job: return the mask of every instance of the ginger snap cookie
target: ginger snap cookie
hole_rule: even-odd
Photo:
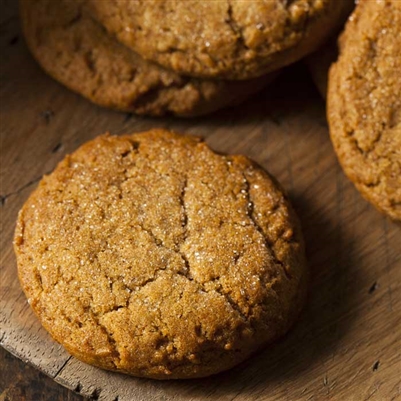
[[[183,116],[202,115],[243,100],[263,87],[272,77],[268,77],[242,82],[213,81],[184,77],[144,60],[138,55],[109,36],[101,25],[92,19],[85,11],[84,0],[20,0],[22,23],[27,43],[35,58],[48,74],[69,88],[99,105],[139,114],[155,115],[172,114]]]
[[[332,142],[345,173],[354,183],[361,194],[383,212],[395,220],[401,220],[401,2],[397,0],[361,0],[349,20],[339,42],[339,59],[331,68],[329,76],[328,103],[328,117]]]
[[[296,0],[290,1],[276,0],[254,1],[233,0],[227,1],[210,1],[194,0],[186,1],[164,0],[160,1],[124,0],[113,0],[105,1],[89,0],[93,13],[119,40],[145,57],[177,72],[194,76],[230,79],[247,79],[262,75],[294,62],[316,49],[329,37],[352,7],[354,0]]]
[[[73,355],[85,362],[107,369],[157,379],[203,377],[225,370],[242,361],[261,346],[282,336],[296,319],[305,298],[307,271],[305,265],[302,235],[294,212],[275,180],[245,156],[226,156],[214,153],[201,139],[160,130],[153,130],[145,133],[117,136],[103,135],[85,144],[64,159],[50,175],[45,176],[20,211],[14,241],[20,281],[30,304],[49,333]]]

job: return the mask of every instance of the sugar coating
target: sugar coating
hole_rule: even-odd
[[[182,76],[143,59],[108,35],[103,28],[87,13],[84,0],[20,0],[21,18],[26,40],[31,52],[47,73],[68,87],[84,96],[96,104],[138,114],[155,115],[173,114],[183,116],[202,115],[243,100],[260,89],[274,77],[268,76],[245,82],[234,82],[194,79]]]
[[[239,0],[209,1],[192,0],[180,1],[170,0],[148,1],[136,0],[132,1],[116,0],[105,1],[89,0],[93,13],[109,31],[116,35],[119,40],[146,58],[175,71],[193,76],[232,79],[249,79],[276,70],[297,60],[314,50],[342,23],[344,16],[352,8],[353,0],[294,0],[290,1],[278,0],[249,1]]]
[[[214,153],[200,139],[160,130],[121,136],[103,135],[87,143],[63,160],[52,174],[43,178],[20,212],[14,242],[20,281],[33,309],[49,333],[72,354],[83,361],[108,369],[156,379],[202,377],[227,369],[242,361],[261,346],[276,339],[287,331],[302,307],[306,285],[306,273],[302,237],[294,212],[275,181],[259,167],[243,156],[225,156]]]
[[[397,0],[384,0],[382,1],[362,1],[358,4],[339,41],[340,55],[338,60],[331,69],[329,77],[328,106],[328,116],[331,138],[340,162],[346,174],[354,183],[360,192],[381,211],[396,220],[401,220],[401,43],[401,2]]]

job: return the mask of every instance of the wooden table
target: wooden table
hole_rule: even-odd
[[[329,139],[324,104],[301,64],[286,70],[275,84],[244,104],[206,117],[189,120],[142,118],[99,108],[67,90],[44,74],[29,54],[20,33],[13,1],[0,0],[3,7],[0,26],[1,60],[0,72],[1,138],[1,241],[0,343],[5,349],[44,372],[50,379],[1,353],[2,389],[0,400],[11,399],[9,388],[18,385],[18,377],[29,375],[38,382],[31,388],[47,389],[36,397],[41,400],[75,399],[72,393],[52,383],[52,379],[68,388],[100,400],[260,400],[370,400],[380,401],[401,399],[401,227],[380,214],[360,196],[339,167]],[[246,154],[274,174],[288,191],[303,225],[311,274],[310,293],[307,306],[295,328],[282,340],[236,368],[214,377],[200,380],[159,382],[128,377],[90,367],[69,356],[42,328],[30,309],[18,283],[12,245],[14,226],[18,211],[43,174],[50,172],[63,157],[84,142],[106,131],[116,134],[145,130],[152,127],[164,127],[206,137],[211,147],[220,152]]]

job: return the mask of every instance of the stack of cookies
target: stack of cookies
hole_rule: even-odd
[[[283,335],[296,319],[304,303],[308,276],[299,222],[284,192],[275,179],[246,157],[217,154],[199,139],[162,130],[153,130],[146,133],[98,137],[64,159],[50,176],[45,177],[20,211],[14,242],[20,281],[30,303],[46,330],[74,356],[93,365],[133,375],[160,379],[204,377],[235,366],[263,346]],[[189,116],[207,113],[245,98],[271,80],[277,70],[316,49],[339,25],[352,6],[349,0],[205,1],[48,0],[21,0],[22,21],[29,46],[42,67],[59,81],[98,104],[140,114]],[[360,0],[340,39],[340,55],[329,74],[328,113],[332,142],[345,171],[365,196],[396,221],[401,218],[401,2],[397,0]]]
[[[352,6],[354,0],[311,0],[248,2],[233,0],[227,2],[181,1],[164,0],[155,2],[116,0],[20,0],[22,23],[28,45],[36,59],[49,74],[66,86],[100,105],[138,114],[192,116],[201,115],[241,101],[261,89],[275,77],[276,71],[315,50],[344,20]]]

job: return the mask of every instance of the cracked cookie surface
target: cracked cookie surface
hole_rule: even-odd
[[[20,0],[20,6],[22,23],[27,43],[33,55],[48,74],[72,90],[79,93],[96,104],[138,114],[155,115],[173,114],[183,116],[202,115],[232,104],[238,103],[259,90],[274,77],[268,76],[244,82],[215,81],[185,77],[147,61],[109,36],[102,26],[91,18],[85,10],[84,0]]]
[[[363,0],[359,3],[347,24],[339,42],[340,54],[338,61],[331,68],[329,76],[328,105],[328,117],[332,142],[345,173],[354,183],[361,194],[379,209],[395,220],[401,221],[401,64],[401,2],[394,0],[372,1]]]
[[[304,301],[307,275],[302,238],[297,218],[277,183],[258,166],[244,156],[225,156],[214,153],[201,139],[159,130],[122,136],[103,135],[87,143],[63,160],[52,174],[44,178],[20,211],[14,241],[20,281],[30,304],[49,333],[77,358],[103,368],[157,379],[202,377],[227,369],[242,361],[260,347],[282,336],[296,319]]]
[[[106,1],[88,0],[94,15],[122,42],[143,56],[177,72],[194,76],[233,79],[249,79],[276,70],[297,60],[316,49],[344,19],[347,14],[352,8],[353,0],[275,0],[253,1],[234,0],[214,1],[182,1],[168,0],[158,1],[114,0]]]

